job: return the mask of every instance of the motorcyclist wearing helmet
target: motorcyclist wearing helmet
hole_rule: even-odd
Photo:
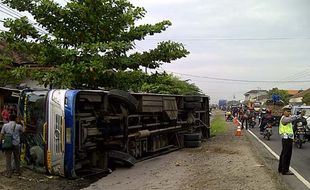
[[[227,111],[225,114],[226,120],[227,121],[233,117],[231,111]]]
[[[259,123],[261,123],[261,121],[264,115],[266,114],[266,110],[268,110],[264,107],[263,107],[260,112],[259,115]]]
[[[303,126],[307,126],[307,121],[305,117],[304,118],[306,111],[304,110],[299,110],[298,112],[297,110],[297,115],[301,117],[298,117],[293,123],[292,121],[293,127],[293,131],[296,136],[295,132],[296,133],[298,124],[300,121]]]
[[[262,120],[260,126],[260,132],[263,133],[266,125],[268,124],[266,123],[270,123],[273,124],[274,120],[274,118],[272,114],[270,109],[266,109],[266,113],[263,115]]]

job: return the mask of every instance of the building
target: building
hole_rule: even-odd
[[[18,83],[16,81],[12,80],[4,81],[0,81],[0,112],[1,113],[3,109],[5,105],[8,106],[15,107],[17,106],[19,94],[22,89],[29,88],[45,88],[36,81],[26,79]],[[2,72],[3,71],[22,66],[26,66],[29,68],[38,67],[38,65],[32,62],[30,57],[23,53],[15,51],[7,51],[8,45],[5,41],[0,41],[0,55],[6,56],[12,58],[12,63],[10,64],[4,65]],[[0,115],[0,126],[2,122],[2,119],[1,114]]]
[[[245,102],[253,102],[257,101],[262,102],[266,101],[268,96],[268,91],[266,90],[253,90],[249,91],[244,94],[245,98]]]
[[[301,90],[286,90],[289,96],[294,96],[301,92]]]
[[[289,103],[293,105],[302,105],[303,103],[303,99],[306,95],[310,94],[310,87],[309,89],[302,91],[298,91],[300,92],[294,95],[290,98]]]

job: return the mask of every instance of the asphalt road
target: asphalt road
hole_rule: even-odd
[[[293,167],[302,177],[308,181],[310,181],[310,163],[309,165],[310,159],[310,142],[305,142],[300,150],[294,144],[293,147],[293,152],[291,162],[291,167]],[[278,126],[273,126],[273,134],[270,139],[271,140],[264,139],[262,135],[260,135],[259,130],[259,129],[256,125],[254,128],[250,128],[250,132],[251,131],[260,139],[266,144],[278,155],[280,155],[282,147],[281,140],[281,138],[278,132]]]

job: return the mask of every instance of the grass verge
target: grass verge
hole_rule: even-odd
[[[211,123],[211,134],[212,136],[216,135],[223,134],[227,131],[226,123],[223,116],[218,114],[217,113]]]

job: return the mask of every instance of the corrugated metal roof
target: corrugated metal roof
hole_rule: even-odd
[[[294,95],[298,94],[300,91],[301,90],[287,90],[288,94],[293,96]]]
[[[310,93],[310,87],[309,89],[305,90],[294,95],[292,98],[297,98],[302,97],[309,93]]]

